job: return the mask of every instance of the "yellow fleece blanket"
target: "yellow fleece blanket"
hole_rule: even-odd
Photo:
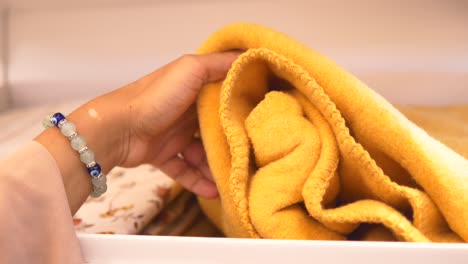
[[[207,85],[199,96],[198,105],[201,134],[207,153],[209,164],[220,192],[220,199],[216,201],[201,200],[202,209],[228,237],[272,238],[276,239],[365,240],[380,240],[458,242],[468,241],[468,164],[466,157],[468,150],[468,109],[464,107],[454,108],[455,114],[428,118],[421,109],[406,109],[407,112],[455,147],[459,154],[435,139],[409,120],[388,102],[352,75],[327,58],[285,35],[258,25],[248,24],[234,24],[223,29],[211,36],[198,51],[202,54],[237,49],[246,51],[235,62],[223,82]],[[454,123],[456,128],[451,129],[446,123]]]

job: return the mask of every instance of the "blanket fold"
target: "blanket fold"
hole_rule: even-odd
[[[406,118],[388,102],[350,74],[325,57],[282,34],[261,26],[250,24],[233,24],[212,35],[200,48],[199,53],[207,53],[238,49],[246,51],[234,63],[224,82],[206,85],[199,97],[198,106],[201,133],[211,169],[220,192],[220,201],[200,200],[203,210],[227,236],[236,237],[300,239],[341,239],[459,242],[468,241],[468,163],[465,158],[433,138]],[[458,136],[467,137],[466,133]]]

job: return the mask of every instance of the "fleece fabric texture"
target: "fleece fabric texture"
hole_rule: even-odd
[[[215,33],[199,49],[200,54],[238,49],[246,51],[234,63],[224,81],[207,85],[199,96],[198,107],[201,133],[209,164],[220,192],[220,199],[213,201],[201,200],[202,208],[212,221],[229,237],[271,238],[276,239],[363,240],[390,240],[428,242],[468,242],[468,161],[459,153],[468,153],[466,118],[468,111],[462,107],[459,114],[466,126],[453,130],[443,125],[447,116],[440,115],[429,122],[441,133],[463,144],[457,146],[458,153],[441,143],[410,121],[387,101],[352,75],[322,55],[279,32],[255,24],[234,24]]]

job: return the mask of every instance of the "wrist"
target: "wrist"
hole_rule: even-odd
[[[127,116],[124,109],[118,105],[118,101],[109,94],[100,97],[82,106],[66,117],[70,121],[76,125],[77,133],[86,139],[88,148],[94,152],[96,162],[100,164],[104,173],[106,173],[121,162],[122,151],[124,144]],[[70,207],[72,213],[75,213],[92,191],[91,177],[89,175],[85,165],[81,162],[78,153],[73,150],[68,139],[61,134],[59,129],[55,129],[51,128],[46,130],[35,139],[46,148],[54,158],[60,171]]]
[[[120,102],[111,94],[107,94],[93,100],[82,106],[70,114],[67,118],[71,121],[75,123],[79,134],[86,138],[87,144],[90,149],[94,151],[96,157],[96,161],[101,164],[104,172],[106,173],[114,167],[122,164],[123,154],[126,144],[128,125],[128,120],[126,111],[124,105]]]

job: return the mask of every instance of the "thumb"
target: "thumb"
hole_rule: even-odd
[[[169,119],[175,119],[182,115],[195,101],[200,91],[205,84],[218,81],[224,79],[232,64],[241,53],[239,52],[225,52],[221,53],[217,53],[201,55],[186,55],[169,64],[164,67],[161,77],[155,84],[150,94],[146,94],[146,100],[157,100],[157,104],[152,104],[154,108],[160,115],[164,115]]]

